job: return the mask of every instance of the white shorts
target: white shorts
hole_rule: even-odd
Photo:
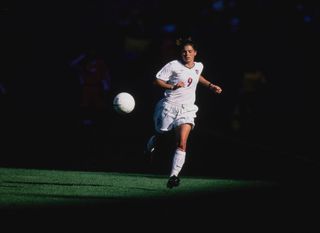
[[[153,115],[155,125],[155,129],[158,133],[162,133],[170,130],[182,124],[191,124],[193,129],[195,125],[194,119],[196,118],[196,112],[198,111],[198,107],[194,104],[190,105],[185,105],[177,104],[165,101],[166,100],[162,99],[157,104],[155,108],[154,117]]]

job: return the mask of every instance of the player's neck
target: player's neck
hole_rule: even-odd
[[[190,69],[194,67],[195,66],[195,62],[193,61],[189,61],[191,62],[183,62],[184,66],[185,66]]]

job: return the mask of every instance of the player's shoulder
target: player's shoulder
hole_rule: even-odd
[[[195,66],[199,68],[203,68],[204,66],[202,62],[195,62]]]
[[[200,74],[203,70],[204,66],[202,62],[195,62],[195,64],[194,68],[198,74],[200,71]]]
[[[172,66],[173,66],[182,65],[180,64],[182,63],[177,60],[171,60],[171,61],[166,64],[168,64]]]
[[[162,67],[164,68],[173,70],[177,69],[177,67],[181,66],[181,63],[177,60],[172,60],[168,62]]]

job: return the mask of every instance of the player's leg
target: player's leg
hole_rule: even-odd
[[[156,106],[153,118],[154,122],[154,125],[156,133],[150,137],[146,145],[146,152],[150,154],[154,151],[159,137],[160,135],[165,133],[169,131],[173,128],[173,124],[175,113],[176,112],[170,112],[175,110],[170,106],[171,105],[165,104],[161,99]]]
[[[175,129],[176,130],[177,142],[177,147],[175,151],[174,157],[173,157],[171,170],[170,177],[167,184],[167,188],[171,188],[179,185],[180,181],[179,176],[179,174],[183,166],[185,161],[186,153],[187,142],[190,132],[192,128],[192,125],[188,123],[184,123],[186,124],[182,124]]]
[[[157,134],[152,135],[147,141],[145,153],[151,153],[155,150],[155,146],[157,141]]]

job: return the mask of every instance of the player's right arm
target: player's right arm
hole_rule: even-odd
[[[154,81],[154,83],[155,85],[167,90],[175,90],[181,87],[184,87],[184,83],[181,81],[177,83],[173,84],[174,83],[170,82],[170,77],[171,77],[173,73],[173,68],[174,64],[173,62],[169,62],[156,74],[156,78]]]
[[[163,80],[159,79],[155,79],[154,83],[155,85],[160,87],[164,89],[171,90],[175,90],[181,87],[184,87],[184,82],[181,81],[176,84],[171,84]]]

